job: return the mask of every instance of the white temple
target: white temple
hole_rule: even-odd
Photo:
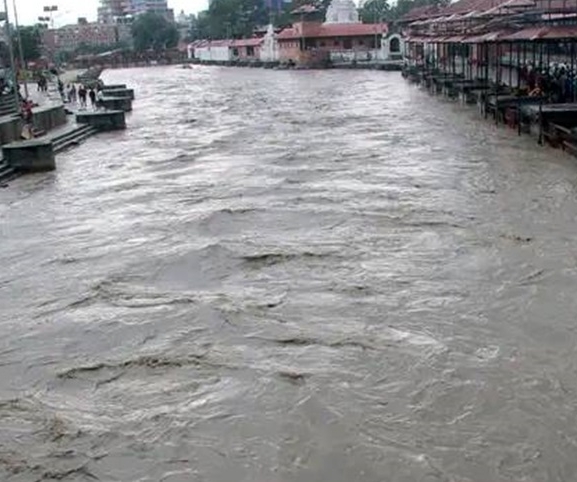
[[[353,0],[332,0],[326,12],[325,24],[341,24],[360,23],[358,11],[356,6]]]
[[[260,60],[266,62],[270,62],[278,60],[278,51],[279,47],[276,38],[273,25],[269,23],[266,35],[264,36],[262,45],[260,51]]]

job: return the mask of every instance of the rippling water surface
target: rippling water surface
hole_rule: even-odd
[[[126,132],[101,135],[58,158],[57,172],[20,178],[0,192],[0,481],[17,482],[48,480],[83,481],[194,482],[433,482],[572,481],[577,473],[577,296],[577,168],[573,159],[480,119],[474,111],[434,98],[405,83],[397,73],[350,71],[291,72],[210,68],[171,68],[106,72],[105,81],[133,85],[138,97]]]

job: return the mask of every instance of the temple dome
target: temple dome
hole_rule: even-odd
[[[342,24],[359,23],[359,16],[356,5],[353,0],[332,0],[327,10],[325,20],[325,24]]]

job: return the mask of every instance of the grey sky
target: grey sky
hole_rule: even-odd
[[[75,22],[78,17],[86,17],[90,20],[96,20],[96,9],[100,0],[15,0],[18,11],[19,21],[23,25],[36,23],[37,17],[43,15],[43,5],[57,5],[59,8],[59,13],[54,16],[56,26],[60,26],[69,23]],[[188,13],[194,13],[206,9],[208,4],[208,0],[168,0],[170,8],[173,8],[177,14],[182,10]],[[10,5],[9,11],[12,15],[12,0],[7,0]]]

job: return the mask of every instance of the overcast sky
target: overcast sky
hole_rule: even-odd
[[[96,11],[100,0],[15,0],[18,11],[19,23],[23,25],[32,24],[37,22],[37,17],[43,15],[43,5],[57,5],[60,11],[54,16],[55,22],[55,26],[60,26],[69,23],[74,23],[78,17],[86,17],[90,20],[96,20]],[[174,9],[177,15],[182,9],[187,13],[194,13],[206,9],[208,4],[208,0],[168,0],[170,8]],[[9,0],[9,10],[12,15],[12,0]]]

